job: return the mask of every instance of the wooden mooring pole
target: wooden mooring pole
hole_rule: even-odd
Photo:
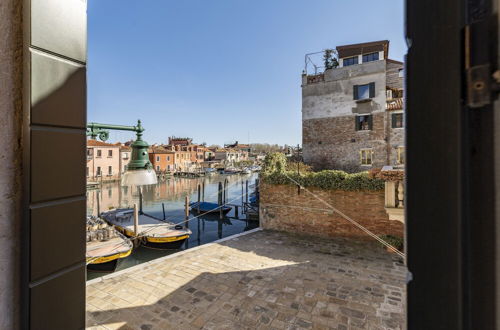
[[[198,198],[197,211],[199,215],[200,211],[200,205],[201,199],[200,201],[201,195],[201,187],[199,183],[198,186]]]
[[[188,228],[189,228],[189,196],[186,196],[185,199],[185,227]]]
[[[138,208],[136,203],[134,203],[134,236],[137,237],[139,233],[139,215]]]
[[[139,193],[139,213],[142,214],[143,214],[143,199],[142,190],[141,186],[138,187]]]
[[[96,192],[97,208],[97,215],[99,218],[100,214],[100,194],[98,189]]]
[[[227,177],[224,181],[224,187],[223,204],[226,204],[227,200],[227,189],[228,181]]]
[[[205,199],[205,181],[203,181],[202,186],[202,200],[204,203]]]
[[[223,208],[222,204],[223,200],[223,194],[222,189],[223,191],[222,182],[219,182],[218,191],[218,199],[219,211],[220,219],[223,219],[223,212],[222,208]]]
[[[245,196],[246,202],[248,205],[249,198],[248,194],[249,190],[248,180],[246,180],[246,191]]]
[[[163,220],[166,220],[165,206],[163,202],[162,204],[163,216]]]
[[[242,179],[241,184],[241,203],[243,206],[244,202],[244,183]]]

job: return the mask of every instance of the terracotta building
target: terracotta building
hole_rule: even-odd
[[[175,152],[166,148],[162,147],[151,147],[149,153],[149,158],[156,172],[175,172]]]
[[[352,172],[388,165],[401,166],[404,162],[404,122],[403,99],[403,63],[388,58],[389,48],[389,40],[341,46],[336,47],[337,55],[336,64],[320,73],[308,74],[306,70],[302,77],[303,158],[305,162],[318,169],[341,169]]]
[[[87,180],[92,181],[102,180],[105,181],[116,180],[120,178],[120,146],[90,139],[87,142],[87,163],[86,170]]]

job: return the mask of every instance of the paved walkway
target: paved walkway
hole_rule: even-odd
[[[405,269],[396,256],[388,253],[374,242],[356,242],[340,239],[322,239],[292,235],[271,231],[258,231],[237,238],[187,251],[179,255],[126,270],[113,277],[91,282],[87,287],[87,326],[92,329],[339,329],[403,329],[405,292],[404,285]]]

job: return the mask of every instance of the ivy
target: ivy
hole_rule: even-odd
[[[261,176],[262,182],[272,184],[295,185],[296,182],[305,187],[317,187],[323,189],[335,190],[356,191],[365,190],[376,191],[384,189],[384,181],[378,178],[372,176],[367,172],[354,173],[352,174],[338,170],[325,170],[317,172],[312,172],[298,173],[295,171],[290,171],[286,170],[286,157],[282,154],[277,153],[266,156]]]

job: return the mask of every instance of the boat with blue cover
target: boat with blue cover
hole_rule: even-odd
[[[220,210],[220,206],[216,203],[208,202],[192,202],[191,204],[190,202],[191,211],[194,212],[198,213],[198,209],[199,210],[199,214],[219,214]],[[231,207],[229,206],[222,206],[222,210],[223,214],[227,214],[231,209]]]

